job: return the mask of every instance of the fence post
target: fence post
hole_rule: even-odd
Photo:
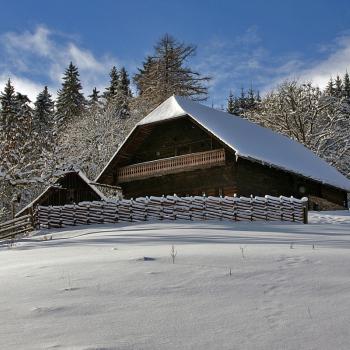
[[[33,211],[33,207],[30,207],[29,209],[30,221],[32,225],[33,229],[34,229],[36,225],[35,224],[34,216]]]
[[[303,204],[303,222],[304,224],[308,224],[308,198],[304,197],[302,198]]]
[[[237,198],[237,194],[235,192],[233,197],[234,199],[233,205],[234,215],[234,221],[237,221],[237,210],[236,201],[235,199]]]
[[[253,196],[251,193],[250,198],[250,212],[251,210],[250,216],[250,220],[253,221],[253,213],[254,209],[253,204]]]

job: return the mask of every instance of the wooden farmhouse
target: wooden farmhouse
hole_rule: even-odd
[[[15,215],[18,217],[27,214],[30,210],[38,205],[46,206],[53,205],[61,205],[77,203],[84,201],[98,201],[106,199],[103,193],[94,185],[90,181],[81,171],[72,170],[66,172],[59,177],[55,183],[48,187],[36,198]]]
[[[235,194],[243,196],[255,195],[292,196],[299,198],[307,196],[317,203],[326,203],[341,207],[347,206],[347,192],[350,192],[350,180],[301,144],[273,131],[233,115],[207,107],[182,97],[172,96],[159,106],[136,125],[95,181],[106,185],[121,186],[125,198],[133,198],[141,196],[177,194],[179,196],[192,195],[231,196]]]

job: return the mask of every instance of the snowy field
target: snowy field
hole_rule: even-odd
[[[350,349],[350,214],[344,211],[332,213],[310,213],[310,225],[288,224],[209,222],[161,222],[86,226],[78,228],[44,231],[10,246],[0,246],[0,349],[9,349],[244,349]],[[173,265],[170,254],[172,244],[178,252]]]

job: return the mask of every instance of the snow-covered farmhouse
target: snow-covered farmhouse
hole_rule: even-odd
[[[166,195],[175,193],[180,196],[205,194],[214,196],[225,195],[280,195],[300,197],[307,196],[315,203],[335,204],[335,206],[347,206],[347,192],[350,192],[350,180],[301,144],[277,133],[236,116],[210,108],[182,97],[172,96],[165,101],[136,125],[95,181],[99,183],[121,187],[125,198],[129,198],[150,195]]]

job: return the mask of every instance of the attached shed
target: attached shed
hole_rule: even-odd
[[[298,197],[312,196],[340,206],[347,206],[347,192],[350,192],[350,180],[301,144],[282,135],[236,116],[201,105],[183,97],[172,96],[154,110],[137,124],[97,178],[95,182],[122,187],[124,197],[128,198],[149,195],[199,195],[203,194],[212,195],[281,195]]]
[[[15,215],[18,217],[27,214],[31,208],[33,208],[39,205],[47,206],[52,205],[60,205],[78,203],[84,201],[98,201],[106,199],[101,191],[94,185],[90,181],[81,171],[66,171],[62,176],[58,178],[56,182],[48,187],[35,199]]]

